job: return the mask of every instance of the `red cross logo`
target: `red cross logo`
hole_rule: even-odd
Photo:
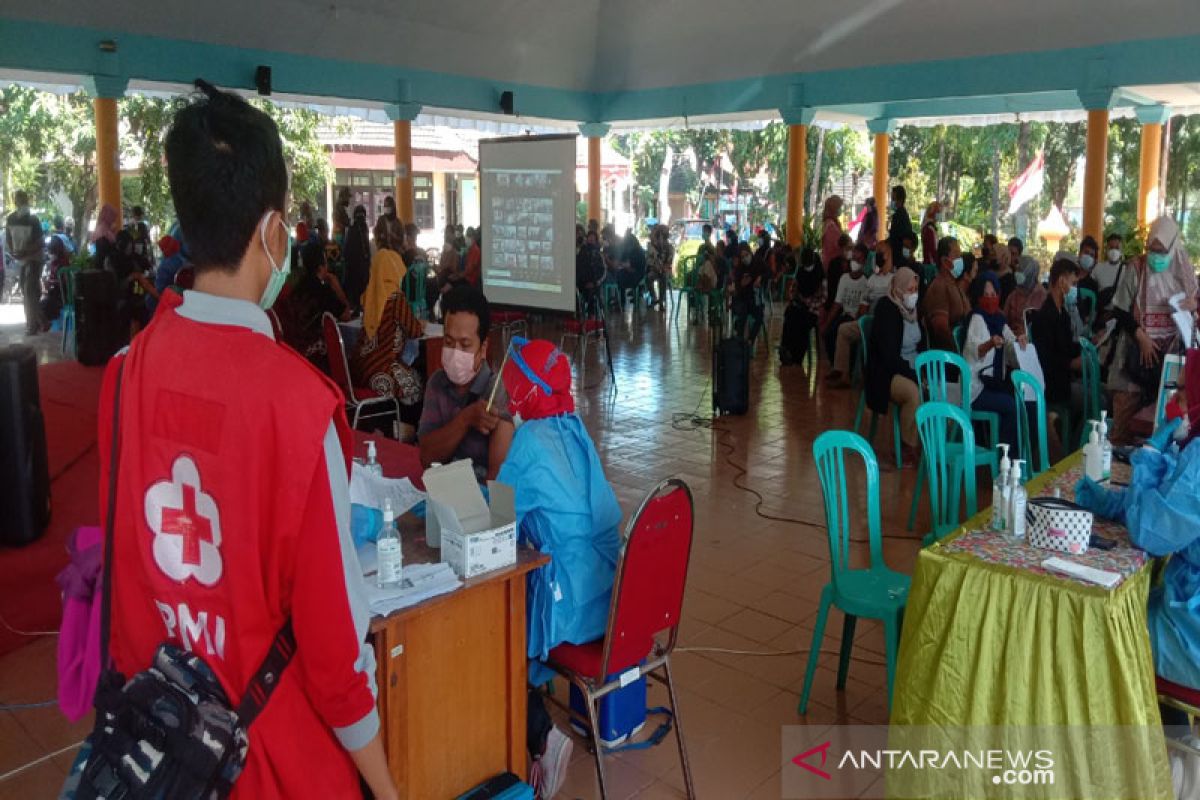
[[[222,569],[220,514],[216,499],[204,491],[197,465],[189,456],[179,455],[172,464],[171,477],[154,483],[145,493],[144,506],[146,524],[154,534],[153,555],[159,568],[172,579],[183,582],[191,578],[206,586],[213,586],[220,580]]]
[[[200,561],[200,541],[212,542],[212,527],[208,521],[197,514],[196,503],[196,488],[185,484],[182,488],[183,496],[183,509],[166,508],[162,509],[162,532],[181,535],[183,548],[182,563],[199,567]]]

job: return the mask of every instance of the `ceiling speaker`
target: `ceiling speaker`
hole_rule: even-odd
[[[271,66],[260,65],[256,68],[255,77],[255,85],[259,94],[263,96],[270,96],[272,92]]]

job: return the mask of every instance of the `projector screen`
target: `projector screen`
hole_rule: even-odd
[[[484,291],[491,303],[565,311],[575,310],[575,248],[576,196],[575,192],[576,136],[519,137],[479,141],[481,185],[482,279]]]

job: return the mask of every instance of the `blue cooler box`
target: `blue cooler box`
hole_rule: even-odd
[[[598,702],[598,719],[600,727],[600,742],[607,747],[613,747],[621,744],[636,734],[644,727],[647,714],[647,690],[646,679],[643,675],[635,681],[604,696]],[[587,702],[582,692],[573,683],[570,687],[570,707],[587,720]],[[590,732],[584,723],[572,716],[571,723],[574,730],[582,736],[590,737]],[[615,674],[608,676],[607,681],[616,680],[619,676]]]

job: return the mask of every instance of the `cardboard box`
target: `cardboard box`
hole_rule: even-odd
[[[423,478],[427,495],[426,536],[429,546],[441,548],[441,561],[448,564],[460,578],[468,579],[489,571],[506,567],[516,563],[516,528],[513,489],[508,485],[493,481],[488,483],[490,503],[485,500],[476,481],[471,462],[466,459],[426,469]]]

